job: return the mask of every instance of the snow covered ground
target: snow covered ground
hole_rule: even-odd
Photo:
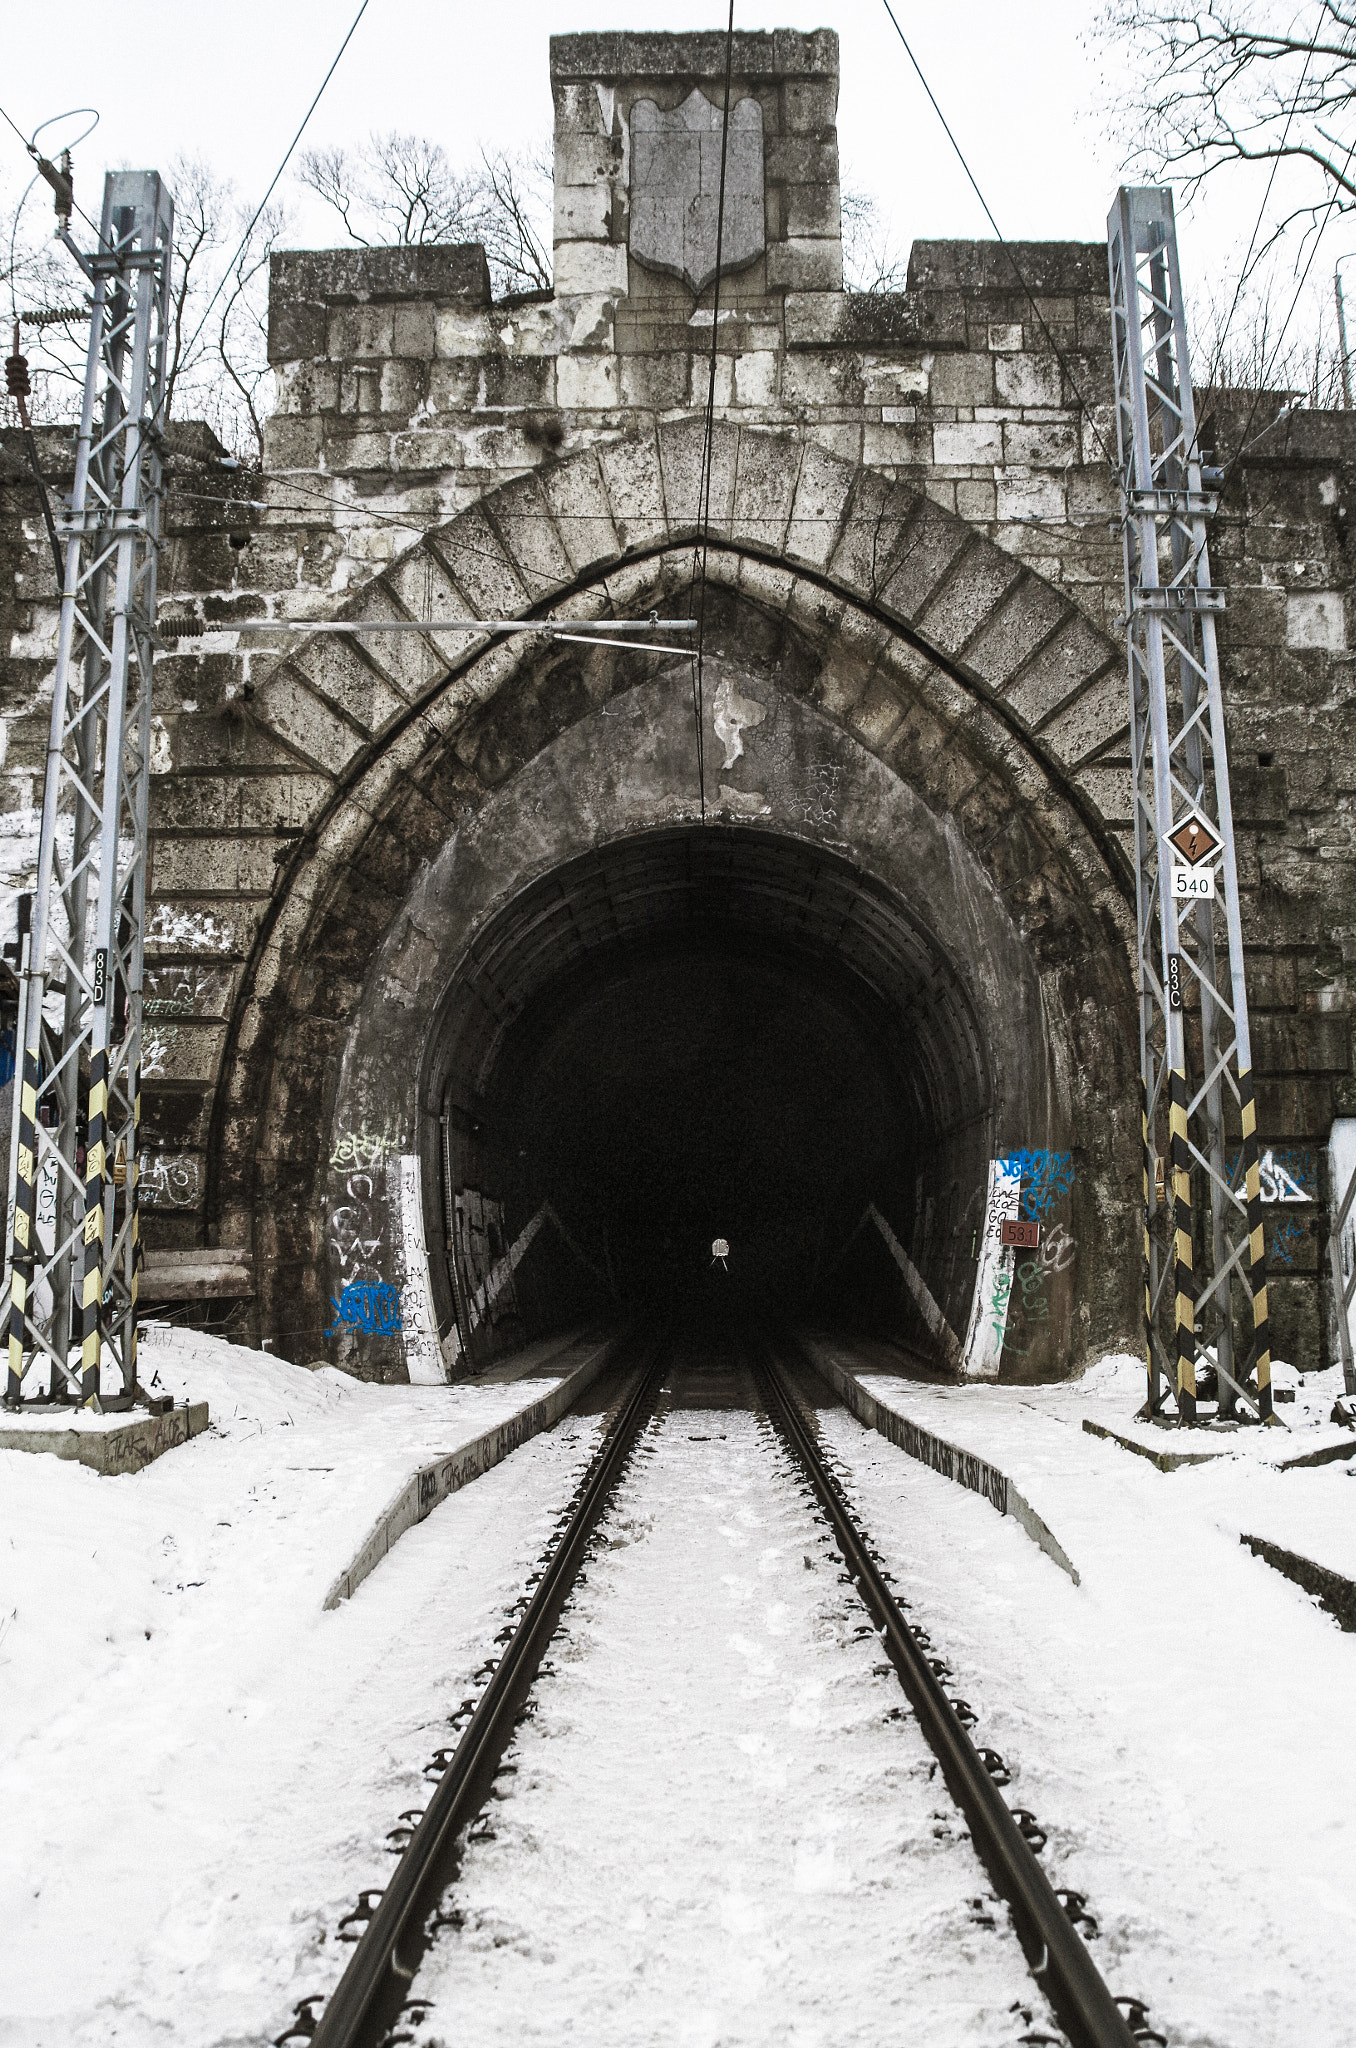
[[[1342,1437],[1325,1426],[1341,1376],[1277,1374],[1298,1396],[1282,1409],[1292,1432],[1240,1430],[1219,1462],[1162,1473],[1118,1446],[1082,1433],[1084,1416],[1163,1448],[1217,1449],[1220,1437],[1134,1428],[1131,1418],[1144,1393],[1141,1361],[1106,1359],[1079,1383],[1051,1388],[940,1388],[871,1373],[876,1398],[1007,1469],[1054,1531],[1082,1575],[1077,1589],[1013,1521],[899,1453],[837,1408],[820,1417],[862,1518],[896,1571],[902,1590],[955,1667],[957,1689],[979,1712],[977,1737],[1002,1751],[1014,1776],[1008,1803],[1029,1806],[1051,1834],[1043,1860],[1053,1881],[1085,1892],[1103,1930],[1093,1950],[1112,1988],[1145,1996],[1156,2024],[1181,2048],[1336,2048],[1353,2038],[1349,1956],[1356,1887],[1356,1639],[1239,1542],[1240,1531],[1263,1535],[1346,1574],[1356,1569],[1356,1466],[1346,1463],[1283,1472],[1272,1462]]]
[[[517,1773],[500,1780],[491,1840],[473,1842],[445,1907],[464,1916],[463,1931],[437,1943],[414,1988],[435,2003],[413,2038],[431,2045],[584,2042],[591,2048],[796,2044],[796,2048],[876,2048],[900,2040],[1000,2048],[1048,2013],[897,1684],[852,1589],[839,1583],[841,1562],[768,1422],[752,1414],[676,1407],[653,1422],[604,1523],[605,1539],[552,1650],[555,1677],[538,1685],[539,1708],[509,1752]]]
[[[370,1388],[330,1369],[315,1373],[213,1340],[178,1338],[154,1359],[166,1387],[211,1402],[211,1430],[131,1477],[107,1478],[52,1457],[0,1451],[0,1689],[7,1727],[0,1777],[0,2038],[7,2048],[255,2047],[280,2032],[303,1992],[339,1973],[333,1938],[341,1915],[391,1867],[383,1839],[402,1809],[424,1803],[423,1763],[442,1741],[452,1712],[597,1437],[597,1420],[572,1418],[529,1444],[410,1531],[353,1600],[322,1613],[324,1593],[410,1470],[538,1397],[543,1382],[430,1390]]]
[[[391,1869],[386,1832],[428,1797],[423,1772],[598,1437],[597,1417],[571,1417],[435,1510],[335,1612],[320,1611],[325,1591],[408,1472],[535,1398],[542,1384],[378,1389],[208,1340],[179,1336],[154,1358],[166,1386],[212,1403],[213,1429],[136,1475],[112,1480],[52,1458],[0,1452],[0,1686],[7,1736],[0,1776],[0,2043],[6,2048],[264,2048],[306,1994],[329,1989],[350,1952],[335,1941],[340,1918]],[[735,1410],[667,1415],[647,1435],[574,1606],[487,1841],[470,1852],[455,1896],[466,1927],[438,1953],[427,2039],[711,2043],[1009,2043],[1033,1994],[1001,1912],[986,1930],[968,1904],[988,1891],[909,1722],[881,1718],[903,1695],[883,1676],[822,1538],[765,1427]],[[1141,1993],[1176,2048],[1336,2048],[1351,2038],[1348,1948],[1356,1851],[1352,1637],[1237,1541],[1244,1529],[1351,1572],[1356,1482],[1345,1464],[1282,1473],[1273,1461],[1325,1441],[1336,1376],[1299,1388],[1294,1435],[1240,1431],[1219,1462],[1166,1473],[1081,1429],[1085,1414],[1126,1433],[1143,1391],[1137,1364],[1110,1360],[1072,1387],[947,1389],[872,1373],[873,1393],[1010,1472],[1081,1570],[1078,1589],[1008,1520],[829,1407],[820,1422],[875,1542],[1015,1775],[1008,1794],[1049,1828],[1051,1876],[1086,1892],[1103,1928],[1095,1950],[1114,1989]]]

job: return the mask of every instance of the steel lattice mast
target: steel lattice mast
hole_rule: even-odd
[[[1232,1414],[1255,1366],[1256,1410],[1265,1421],[1272,1414],[1267,1299],[1248,1013],[1216,623],[1224,598],[1212,585],[1205,525],[1217,500],[1203,489],[1171,192],[1156,188],[1120,189],[1108,222],[1117,431],[1121,478],[1131,713],[1144,1167],[1145,1331],[1150,1410],[1158,1411],[1170,1391],[1184,1423],[1196,1418],[1198,1350],[1218,1369],[1219,1414]],[[1219,895],[1182,903],[1174,894],[1171,837],[1194,816],[1213,831]],[[1171,1183],[1158,1181],[1161,1160],[1167,1160]],[[1160,1334],[1171,1318],[1171,1346]]]
[[[121,1372],[123,1402],[135,1394],[137,1373],[138,1141],[152,660],[161,491],[158,426],[163,415],[173,201],[155,172],[120,172],[106,177],[99,248],[80,260],[91,282],[93,306],[71,508],[64,525],[64,580],[21,1050],[6,1401],[20,1402],[25,1368],[47,1361],[51,1396],[99,1403],[101,1351],[109,1349]],[[64,1006],[58,1057],[42,1058],[44,1000],[60,993]]]

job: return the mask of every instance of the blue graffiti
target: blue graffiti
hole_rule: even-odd
[[[1288,1217],[1278,1221],[1272,1235],[1271,1254],[1287,1266],[1293,1265],[1295,1248],[1303,1241],[1307,1234],[1304,1226]]]
[[[1025,1217],[1038,1220],[1047,1217],[1059,1199],[1071,1192],[1075,1176],[1071,1153],[1023,1150],[1010,1153],[1004,1162],[1009,1174],[1020,1174],[1022,1185],[1021,1211]]]
[[[368,1335],[389,1335],[401,1330],[400,1293],[387,1283],[352,1283],[344,1287],[340,1299],[330,1298],[336,1319],[335,1325],[324,1333],[327,1337],[336,1335],[341,1327],[356,1329]]]

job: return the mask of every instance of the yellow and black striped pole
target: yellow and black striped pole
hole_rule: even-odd
[[[1271,1421],[1273,1412],[1267,1283],[1253,1084],[1250,1070],[1239,1073],[1246,1197],[1253,1301],[1254,1342],[1259,1414],[1264,1423]]]
[[[140,1259],[139,1232],[140,1121],[141,1115],[139,1059],[134,1065],[131,1076],[133,1109],[132,1141],[127,1167],[125,1199],[128,1205],[130,1224],[128,1233],[131,1267],[129,1306],[124,1338],[124,1378],[135,1386],[138,1378],[138,1304]]]
[[[17,1165],[13,1226],[6,1402],[12,1406],[21,1400],[28,1300],[33,1275],[36,1241],[37,1121],[38,1067],[37,1056],[24,1045],[22,1049],[17,1108],[19,1119]]]
[[[1195,1296],[1186,1078],[1183,1069],[1175,1067],[1170,1070],[1170,1155],[1174,1210],[1174,1244],[1176,1303],[1177,1403],[1180,1421],[1188,1425],[1196,1420],[1196,1357]]]
[[[1143,1273],[1144,1295],[1144,1335],[1149,1407],[1152,1412],[1158,1408],[1157,1372],[1155,1368],[1153,1350],[1153,1320],[1150,1209],[1155,1176],[1155,1159],[1149,1129],[1147,1079],[1141,1071],[1141,1110],[1143,1153]]]
[[[107,1051],[97,1047],[91,1052],[85,1171],[85,1204],[80,1305],[81,1399],[84,1405],[97,1404],[100,1388],[101,1326],[103,1281],[103,1231],[105,1164],[107,1148]]]

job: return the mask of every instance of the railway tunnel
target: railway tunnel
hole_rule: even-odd
[[[761,568],[734,550],[713,562],[704,661],[700,768],[691,657],[562,644],[486,648],[454,685],[471,711],[365,821],[366,846],[271,1020],[263,1153],[275,1156],[248,1196],[282,1254],[297,1218],[324,1218],[271,1305],[280,1347],[315,1348],[298,1303],[319,1264],[341,1361],[381,1378],[459,1373],[581,1318],[649,1310],[802,1318],[894,1334],[948,1369],[1029,1378],[1067,1371],[1126,1317],[1127,1273],[1091,1251],[1125,1230],[1126,1095],[1133,1051],[1107,993],[1125,994],[1124,950],[1104,898],[1077,871],[1094,859],[1072,803],[1010,795],[1018,772],[957,723],[938,745],[935,668],[905,636],[860,624],[798,578],[764,589]],[[1038,1214],[1059,1255],[1047,1265],[998,1250],[995,1204],[1009,1174],[1008,1215]],[[692,564],[665,550],[647,564],[641,605],[684,615]],[[396,856],[438,777],[441,822],[427,821],[418,861]],[[979,757],[989,793],[965,814],[953,799]],[[402,1305],[398,1329],[370,1308],[393,1275]],[[348,1011],[316,1060],[318,1021],[338,998]],[[355,916],[358,877],[379,918]],[[873,729],[860,710],[873,689],[882,706]],[[611,603],[606,575],[589,601]]]

